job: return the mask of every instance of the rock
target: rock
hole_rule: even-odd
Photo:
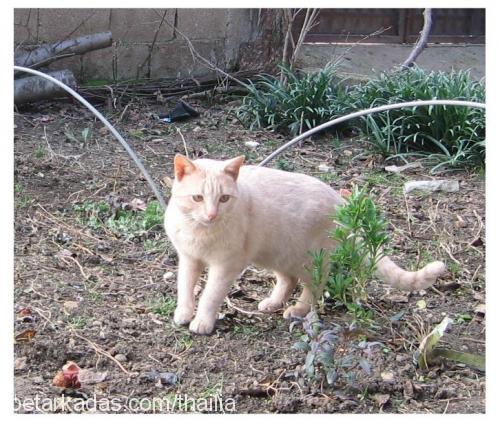
[[[416,305],[417,309],[421,310],[426,309],[427,305],[426,301],[422,299],[416,302]]]
[[[193,128],[193,132],[196,132],[194,133],[201,131],[201,127],[199,126],[197,126]]]
[[[118,362],[122,363],[127,362],[127,359],[126,355],[122,354],[116,354],[114,357]]]
[[[80,304],[76,301],[66,301],[63,303],[63,307],[65,311],[69,313],[73,312],[78,309],[79,305]]]
[[[457,192],[459,189],[459,184],[457,180],[421,180],[417,181],[412,181],[406,182],[404,186],[404,190],[405,194],[409,193],[414,190],[420,190],[430,192],[438,191],[451,192]]]
[[[484,316],[486,312],[486,305],[484,304],[480,304],[475,307],[474,311],[477,315]]]
[[[332,168],[325,163],[323,163],[319,165],[318,168],[319,171],[327,173],[331,171]]]
[[[166,280],[168,280],[174,278],[175,274],[173,272],[169,271],[167,272],[163,275],[163,279]]]
[[[380,375],[382,379],[382,380],[387,383],[394,383],[394,374],[393,372],[385,371],[383,373],[382,371]]]
[[[257,147],[261,144],[255,141],[246,141],[245,144],[246,147],[253,149],[257,148]]]
[[[395,173],[399,173],[411,168],[423,167],[421,166],[423,165],[419,162],[413,162],[415,163],[410,163],[402,166],[398,166],[394,165],[384,167],[385,171]]]
[[[27,357],[19,357],[21,358],[17,358],[14,363],[15,370],[22,370],[26,368],[27,364]]]

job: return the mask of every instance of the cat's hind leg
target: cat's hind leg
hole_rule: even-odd
[[[276,278],[277,280],[275,285],[270,296],[261,301],[258,306],[258,310],[265,312],[274,312],[282,308],[291,295],[297,284],[299,278],[291,277],[281,273],[275,272]]]
[[[290,306],[285,309],[283,316],[286,320],[293,317],[303,317],[307,315],[311,310],[312,306],[315,301],[315,297],[312,291],[312,283],[309,278],[309,280],[301,280],[303,285],[302,293],[295,304]]]

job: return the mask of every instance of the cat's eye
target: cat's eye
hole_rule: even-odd
[[[192,198],[195,202],[199,202],[203,201],[203,196],[201,195],[193,195]]]
[[[220,200],[220,202],[224,203],[228,201],[230,199],[230,195],[222,195],[219,200]]]

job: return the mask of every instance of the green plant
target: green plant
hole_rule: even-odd
[[[289,171],[289,172],[293,171],[295,167],[294,166],[293,162],[291,162],[284,158],[279,158],[277,161],[277,168],[284,171]]]
[[[249,92],[243,99],[242,104],[236,112],[237,117],[242,123],[251,128],[266,128],[295,135],[303,132],[331,119],[343,113],[346,89],[334,74],[334,70],[330,65],[315,73],[300,73],[291,71],[288,67],[281,65],[280,69],[285,77],[261,76],[256,83],[248,82]]]
[[[176,301],[174,298],[165,295],[153,301],[150,307],[150,311],[154,314],[166,317],[168,317],[172,315],[175,309],[176,305]]]
[[[357,120],[357,124],[383,155],[404,158],[408,156],[422,157],[435,164],[432,170],[436,171],[444,167],[483,166],[485,157],[485,112],[479,109],[457,106],[430,106],[426,107],[403,108],[375,114]],[[485,81],[476,81],[471,78],[469,72],[463,71],[441,72],[428,72],[415,67],[404,71],[384,72],[377,78],[354,87],[349,94],[350,112],[388,104],[415,100],[446,99],[465,100],[485,103]]]
[[[35,151],[35,157],[38,159],[42,159],[46,154],[46,150],[43,146],[39,145],[38,145]]]
[[[107,228],[114,233],[127,239],[140,238],[146,237],[151,233],[160,229],[163,222],[163,212],[158,202],[154,201],[149,202],[145,210],[141,211],[118,209],[113,209],[110,204],[104,201],[96,202],[86,201],[82,203],[74,205],[74,209],[78,215],[79,222],[96,230]]]
[[[354,304],[359,307],[362,302],[366,300],[366,284],[372,275],[384,248],[388,241],[388,237],[385,232],[386,223],[382,215],[366,192],[354,185],[351,195],[344,206],[339,207],[334,218],[337,226],[331,234],[331,238],[337,242],[337,246],[331,253],[329,257],[330,269],[327,284],[327,291],[332,298],[346,305]],[[347,307],[355,313],[361,311],[354,306]]]
[[[86,145],[87,145],[89,140],[90,140],[91,134],[91,130],[89,127],[85,127],[78,135],[72,131],[68,130],[64,133],[67,139],[70,141],[77,143],[82,143]]]
[[[356,384],[358,379],[372,374],[371,364],[369,360],[374,345],[382,345],[378,342],[367,342],[364,334],[357,328],[355,322],[346,327],[335,324],[327,325],[319,319],[316,312],[311,311],[304,319],[293,321],[290,325],[290,332],[297,326],[301,326],[304,333],[293,346],[295,350],[306,353],[304,365],[302,369],[308,379],[322,382],[324,379],[329,386],[340,386],[341,381],[351,387],[360,390],[360,385]]]

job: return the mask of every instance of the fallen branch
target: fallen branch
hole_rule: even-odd
[[[49,99],[57,97],[66,96],[65,90],[46,79],[43,79],[37,76],[18,79],[14,80],[14,101],[16,105],[37,101],[45,99]],[[72,88],[75,88],[77,84],[74,76],[72,72],[68,70],[61,70],[48,73],[49,75]]]
[[[19,54],[14,58],[15,65],[32,68],[36,69],[47,65],[56,60],[66,57],[83,54],[87,52],[108,47],[112,45],[112,35],[110,31],[82,36],[74,39],[70,39],[52,44],[44,44],[37,48],[31,51]]]
[[[427,45],[432,25],[432,9],[426,8],[423,13],[424,19],[424,25],[419,38],[409,56],[402,65],[402,69],[405,70],[409,68],[414,66],[415,61]]]

